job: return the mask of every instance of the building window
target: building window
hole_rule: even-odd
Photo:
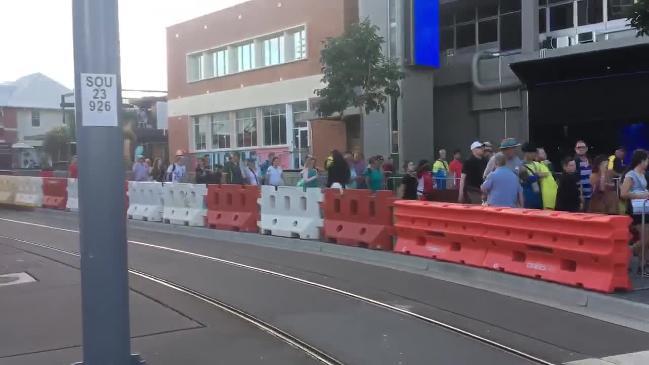
[[[236,111],[236,120],[237,142],[237,147],[252,147],[257,146],[257,126],[256,109],[247,109],[247,110]]]
[[[389,0],[389,27],[390,25],[389,34],[389,57],[393,58],[397,58],[397,40],[398,36],[397,7],[397,0]]]
[[[521,11],[521,0],[500,0],[500,13],[503,14],[512,12]]]
[[[262,108],[262,111],[264,123],[264,145],[268,146],[277,145],[284,145],[287,143],[286,132],[286,108],[284,104]]]
[[[634,4],[634,0],[608,0],[608,20],[625,19],[630,9]]]
[[[41,126],[40,115],[40,111],[36,110],[32,110],[31,113],[31,126],[37,128]]]
[[[216,51],[211,54],[212,58],[211,64],[213,69],[213,76],[219,77],[229,74],[229,51],[226,49]]]
[[[230,124],[229,113],[220,113],[211,115],[211,129],[212,141],[211,141],[213,149],[222,149],[231,147],[230,134]]]
[[[475,23],[471,23],[467,24],[459,25],[456,28],[456,34],[457,38],[456,43],[456,47],[459,48],[474,46],[476,42],[476,34]]]
[[[269,66],[281,64],[285,62],[284,41],[284,36],[282,36],[264,40],[264,65]]]
[[[547,30],[547,8],[540,8],[539,11],[539,32],[544,34]]]
[[[595,24],[603,22],[603,0],[581,0],[577,2],[578,8],[578,25],[580,26],[584,25]]]
[[[449,49],[454,49],[454,32],[453,28],[444,28],[446,29],[441,29],[440,34],[440,49],[441,51],[445,51]]]
[[[498,41],[498,19],[492,19],[490,20],[485,20],[478,23],[479,44],[483,44],[487,43],[496,42]]]
[[[293,33],[294,47],[294,60],[298,60],[306,58],[307,47],[306,40],[306,30],[303,29]]]
[[[207,150],[207,128],[210,122],[210,115],[204,115],[206,116],[193,117],[194,131],[194,146],[197,151],[203,150]]]
[[[549,10],[550,18],[550,31],[554,31],[563,29],[572,28],[574,27],[574,18],[573,20],[574,10],[573,3],[572,1],[562,4],[550,6]]]
[[[188,56],[187,64],[188,70],[188,81],[197,81],[203,79],[203,54],[192,55]]]
[[[480,4],[478,7],[478,18],[481,19],[489,18],[498,16],[498,4],[497,2],[489,3],[486,0],[485,4]]]
[[[238,58],[238,71],[240,72],[250,70],[255,68],[255,49],[253,42],[237,46]]]
[[[502,15],[500,19],[500,49],[504,51],[520,49],[522,45],[521,24],[521,12],[519,11],[510,14]]]

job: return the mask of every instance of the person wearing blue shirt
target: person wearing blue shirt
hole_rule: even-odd
[[[504,207],[510,207],[514,208],[523,206],[523,191],[518,177],[511,169],[506,166],[507,159],[503,154],[495,155],[496,170],[489,174],[486,180],[481,187],[482,192],[487,195],[487,203],[489,206]]]

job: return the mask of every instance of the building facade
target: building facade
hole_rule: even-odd
[[[325,39],[342,34],[348,25],[358,20],[357,0],[253,0],[245,3],[172,26],[167,29],[168,59],[168,101],[170,154],[182,149],[196,156],[209,156],[213,164],[223,164],[231,153],[238,152],[261,161],[272,152],[279,156],[285,169],[298,167],[306,154],[311,153],[315,137],[306,117],[313,108],[314,90],[321,88],[320,50]]]
[[[609,153],[617,144],[633,148],[641,146],[638,139],[648,140],[647,124],[649,111],[641,100],[649,78],[649,37],[636,37],[636,31],[629,26],[624,14],[635,0],[439,0],[439,23],[440,67],[436,69],[411,65],[411,53],[418,43],[413,39],[413,3],[421,0],[359,0],[359,13],[380,27],[386,41],[385,54],[400,59],[407,75],[402,82],[402,97],[392,102],[389,112],[369,116],[363,132],[363,140],[375,142],[366,144],[366,153],[395,154],[403,160],[431,159],[438,148],[459,149],[467,155],[470,142],[477,140],[497,142],[506,136],[535,142],[546,147],[555,159],[571,153],[575,140],[585,138],[597,153]]]
[[[27,168],[36,164],[40,164],[42,157],[40,152],[45,135],[54,128],[63,126],[72,119],[71,113],[64,113],[60,106],[61,95],[71,92],[66,87],[42,74],[38,73],[23,77],[13,82],[0,84],[0,144],[2,148],[1,165],[7,168]]]

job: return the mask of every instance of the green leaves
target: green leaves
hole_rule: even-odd
[[[67,152],[69,143],[73,141],[72,131],[66,126],[61,126],[53,129],[48,132],[45,136],[43,143],[43,150],[50,155],[50,156],[55,162],[61,160],[62,156],[65,156]]]
[[[627,18],[630,22],[631,26],[638,30],[637,35],[639,37],[645,35],[649,35],[649,0],[640,0],[632,6]]]
[[[399,66],[394,59],[388,59],[383,55],[382,48],[385,41],[378,33],[379,28],[371,23],[367,19],[360,23],[352,25],[342,36],[335,38],[329,38],[325,43],[321,55],[322,71],[324,75],[322,80],[327,86],[314,92],[321,100],[318,111],[321,115],[330,116],[337,112],[341,118],[345,110],[349,107],[361,108],[368,114],[373,111],[384,112],[386,103],[390,97],[398,97],[400,93],[399,81],[404,77]]]

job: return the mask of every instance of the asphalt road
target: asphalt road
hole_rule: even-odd
[[[649,349],[649,334],[566,312],[476,289],[399,271],[319,255],[156,232],[153,223],[151,229],[130,228],[129,239],[198,253],[299,277],[364,296],[438,320],[558,364],[591,357],[597,358]],[[130,266],[201,292],[250,313],[324,351],[346,364],[527,364],[531,362],[490,346],[411,317],[315,287],[249,270],[197,257],[131,244],[129,248]],[[0,220],[0,235],[44,243],[67,250],[78,251],[78,234]],[[50,211],[20,212],[0,210],[0,218],[5,218],[76,230],[76,215]],[[65,262],[72,267],[78,266],[78,260],[20,244],[15,241],[5,240],[1,242],[16,249],[28,249],[33,253]],[[153,295],[156,301],[170,308],[176,308],[167,294],[161,292]],[[190,313],[201,305],[186,303],[181,313]],[[282,348],[288,347],[275,341],[260,348]],[[294,359],[285,363],[311,363],[311,358],[298,361]],[[231,329],[225,332],[238,333],[230,317]],[[226,363],[253,363],[236,361]],[[147,356],[146,345],[142,352]]]

